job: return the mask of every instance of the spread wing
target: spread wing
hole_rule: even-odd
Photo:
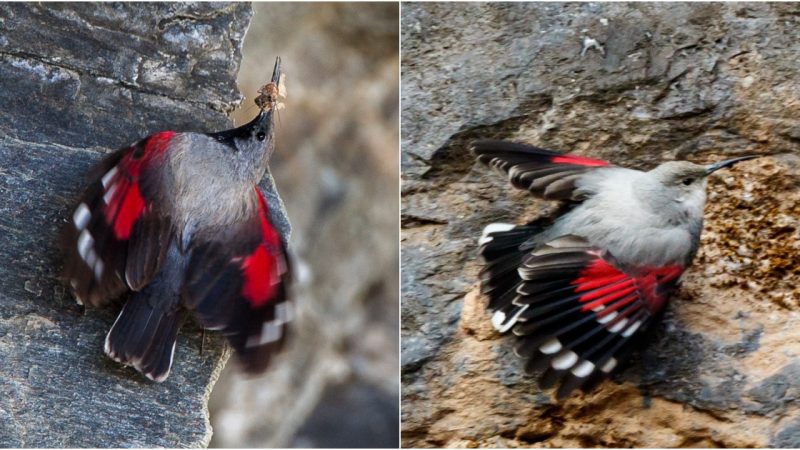
[[[539,384],[545,389],[561,382],[556,396],[563,398],[576,388],[587,390],[606,377],[641,341],[642,333],[663,309],[684,268],[680,265],[652,268],[631,273],[617,267],[611,255],[589,245],[584,239],[573,236],[565,236],[531,250],[519,259],[517,293],[509,305],[495,305],[492,323],[501,331],[511,329],[519,338],[516,353],[529,360],[525,370],[532,372],[543,371]],[[491,241],[484,245],[483,250],[504,239],[502,233],[495,232]],[[508,273],[497,266],[490,259],[486,273]]]
[[[66,252],[65,277],[69,280],[76,298],[80,302],[98,307],[130,289],[138,290],[148,283],[160,266],[170,237],[170,219],[160,211],[157,202],[158,180],[153,169],[166,151],[173,132],[162,132],[150,136],[129,147],[116,152],[99,163],[90,174],[91,184],[83,194],[64,233],[64,244]]]
[[[512,185],[518,188],[528,190],[538,197],[550,200],[579,200],[573,197],[575,189],[575,182],[588,171],[603,167],[607,167],[611,165],[605,161],[560,153],[523,144],[504,141],[497,141],[487,140],[474,143],[472,149],[479,161],[507,174]]]
[[[267,203],[258,188],[254,187],[258,203],[257,214],[235,227],[213,236],[212,240],[194,243],[184,289],[184,304],[206,328],[220,330],[227,338],[238,355],[246,370],[258,373],[266,368],[272,354],[282,347],[286,336],[286,325],[292,318],[291,305],[288,301],[288,286],[290,282],[291,270],[285,248],[277,231],[270,221]]]

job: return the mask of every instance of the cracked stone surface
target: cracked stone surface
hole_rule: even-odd
[[[792,34],[800,22],[800,7],[794,4],[706,3],[406,4],[402,12],[402,285],[402,441],[405,446],[678,447],[799,447],[800,411],[797,406],[800,341],[800,156],[800,64],[796,59],[800,46]],[[748,153],[770,155],[711,177],[700,251],[648,347],[622,371],[591,394],[578,394],[559,404],[522,373],[523,363],[512,354],[513,340],[494,333],[478,292],[477,240],[484,225],[497,221],[529,221],[553,206],[510,188],[502,176],[474,162],[465,145],[469,140],[486,137],[519,140],[646,170],[667,158],[705,162]]]
[[[198,447],[207,445],[212,434],[205,402],[228,354],[221,337],[207,334],[202,355],[200,330],[190,323],[181,330],[171,375],[162,385],[149,382],[132,369],[122,367],[103,355],[103,340],[120,307],[83,311],[58,279],[63,259],[57,247],[58,235],[85,184],[85,172],[104,155],[159,130],[214,131],[231,127],[227,115],[242,99],[235,85],[244,34],[252,13],[249,5],[236,3],[114,4],[83,3],[61,4],[8,3],[0,5],[0,217],[0,377],[0,447]],[[274,194],[269,197],[274,210],[279,202]],[[283,232],[289,231],[283,217]]]

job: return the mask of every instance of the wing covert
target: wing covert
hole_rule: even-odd
[[[512,185],[518,188],[528,190],[540,198],[551,200],[580,200],[573,195],[576,187],[575,182],[588,171],[603,167],[610,167],[609,163],[601,160],[560,153],[514,142],[486,140],[476,142],[471,146],[479,161],[507,174]]]

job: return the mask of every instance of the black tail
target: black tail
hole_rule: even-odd
[[[140,291],[128,300],[108,334],[105,341],[105,351],[108,356],[120,363],[134,367],[148,378],[157,382],[163,382],[168,376],[172,363],[177,333],[183,321],[184,310],[165,311],[150,305],[148,295]]]
[[[537,224],[520,226],[508,224],[495,223],[486,227],[480,240],[480,253],[486,262],[481,274],[481,292],[490,298],[488,309],[494,312],[492,322],[495,327],[502,332],[507,331],[513,323],[513,319],[521,307],[512,303],[517,294],[517,289],[522,281],[517,270],[529,248],[525,243],[542,230],[541,226]]]

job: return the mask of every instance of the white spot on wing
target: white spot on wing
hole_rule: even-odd
[[[494,328],[499,330],[502,326],[502,324],[505,320],[506,314],[502,311],[497,311],[492,315],[491,322]]]
[[[89,267],[90,268],[94,268],[96,262],[98,258],[97,257],[96,253],[93,248],[90,248],[88,252],[87,256],[84,260]]]
[[[101,181],[104,187],[107,187],[109,183],[116,174],[118,170],[116,166],[113,168],[102,177]]]
[[[623,329],[626,325],[628,323],[628,319],[624,318],[611,327],[608,331],[612,333],[616,333]]]
[[[516,226],[512,224],[502,223],[492,223],[485,227],[483,231],[482,235],[478,242],[479,245],[483,245],[493,240],[493,236],[488,236],[493,233],[500,232],[504,232],[512,230]]]
[[[642,321],[640,320],[633,324],[622,333],[623,338],[624,337],[628,337],[638,330],[638,328],[642,325]]]
[[[612,311],[611,313],[607,314],[604,316],[597,319],[598,323],[604,324],[609,322],[615,318],[618,314],[618,312],[616,311]]]
[[[282,323],[287,323],[293,319],[293,312],[292,305],[288,302],[281,302],[276,305],[276,320]]]
[[[79,231],[83,230],[87,225],[91,217],[91,213],[85,203],[81,203],[74,212],[73,217],[73,221],[76,228]]]
[[[94,266],[94,274],[96,279],[99,280],[102,278],[103,271],[104,269],[104,265],[102,261],[98,258]]]
[[[261,331],[259,335],[254,335],[249,337],[245,345],[249,348],[264,345],[279,340],[283,334],[283,325],[287,323],[293,319],[293,308],[291,304],[287,302],[280,302],[275,307],[275,319],[263,323]]]
[[[282,329],[281,324],[277,324],[271,321],[264,324],[261,335],[259,343],[261,345],[276,341],[280,338],[282,333]]]
[[[539,347],[539,350],[544,354],[554,354],[562,349],[562,345],[557,338],[551,338]]]
[[[86,261],[90,250],[93,243],[93,239],[91,235],[85,228],[81,233],[78,240],[77,245],[78,252],[82,259]]]
[[[570,368],[577,362],[578,358],[577,354],[572,351],[566,351],[554,358],[551,364],[554,369],[559,370],[565,370]]]
[[[571,371],[575,376],[583,378],[591,374],[595,367],[595,364],[589,361],[584,361],[573,368]]]
[[[501,311],[498,311],[494,313],[491,320],[493,327],[501,333],[505,333],[514,326],[517,321],[518,317],[528,308],[528,304],[518,308],[512,317],[506,321],[506,314]]]
[[[120,184],[116,183],[112,185],[107,190],[103,197],[103,200],[106,205],[109,205],[119,185]]]
[[[617,360],[613,357],[612,357],[602,366],[601,370],[605,373],[609,373],[614,369],[617,364]]]

